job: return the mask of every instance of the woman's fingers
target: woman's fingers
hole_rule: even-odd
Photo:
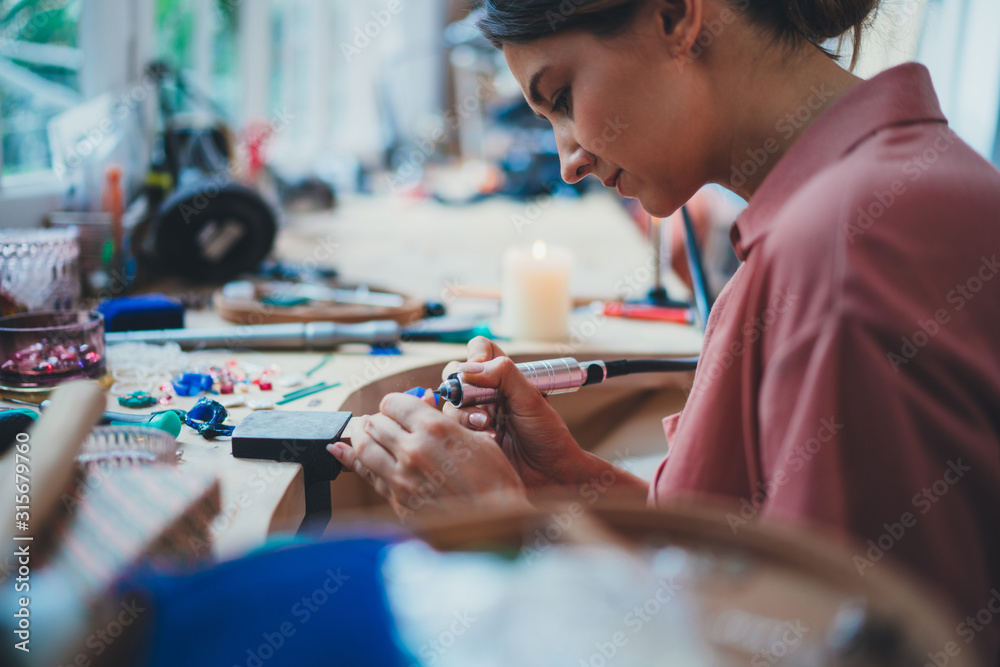
[[[438,412],[426,401],[411,395],[399,393],[392,393],[385,396],[380,405],[380,414],[385,417],[395,422],[403,429],[411,433],[420,430],[421,420],[429,420],[440,416]]]
[[[478,408],[467,408],[461,409],[452,407],[453,413],[450,413],[453,419],[463,426],[472,430],[480,431],[486,429],[490,423],[490,418],[487,412]]]
[[[463,374],[469,381],[478,386],[497,388],[509,400],[528,391],[532,397],[538,394],[537,390],[525,377],[509,357],[499,357],[487,362],[465,362],[460,368]]]
[[[502,350],[491,340],[485,337],[479,336],[471,340],[468,344],[467,350],[468,354],[468,361],[481,362],[489,361],[497,356],[503,356]]]
[[[442,372],[442,380],[447,380],[449,376],[454,373],[458,372],[458,368],[461,362],[457,361],[452,361],[447,363]]]
[[[375,490],[380,495],[386,498],[391,498],[393,494],[391,489],[384,479],[378,476],[361,463],[356,461],[355,466],[355,473],[358,474],[370,484]]]
[[[392,495],[391,490],[383,478],[378,475],[361,461],[357,449],[343,442],[337,442],[327,446],[327,450],[348,470],[353,472],[366,481],[382,496],[388,498]]]
[[[485,362],[504,355],[503,351],[489,339],[481,336],[473,339],[468,343],[467,349],[468,361],[475,362]],[[442,379],[445,380],[452,374],[458,372],[460,364],[465,362],[451,361],[444,368],[442,372]]]
[[[398,423],[384,414],[380,413],[366,417],[363,427],[364,432],[368,435],[380,446],[387,451],[392,458],[396,458],[395,453],[399,451],[401,439],[406,435],[407,431]]]
[[[359,418],[362,426],[353,433],[351,446],[341,442],[326,447],[344,466],[358,474],[363,476],[362,470],[370,472],[374,478],[391,478],[395,467],[395,460],[389,450],[384,447],[372,437],[368,430],[368,423],[372,420],[372,415]],[[375,481],[370,479],[369,482],[375,485]]]
[[[490,412],[480,407],[462,408],[458,408],[446,402],[441,411],[451,419],[468,429],[476,431],[481,431],[491,427],[493,418]]]
[[[327,445],[326,449],[340,462],[344,469],[353,472],[354,470],[356,454],[351,446],[339,441],[338,442]]]
[[[431,407],[436,409],[438,406],[439,400],[437,396],[432,389],[428,388],[425,392],[421,399]]]

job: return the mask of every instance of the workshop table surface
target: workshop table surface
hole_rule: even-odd
[[[471,206],[448,206],[424,200],[353,198],[341,202],[335,211],[295,216],[286,220],[276,245],[276,255],[284,260],[335,266],[344,280],[397,290],[420,298],[445,302],[451,312],[486,312],[493,304],[454,298],[455,285],[494,288],[499,285],[502,252],[512,244],[531,244],[536,238],[572,249],[576,262],[571,282],[573,294],[602,298],[640,298],[651,285],[652,250],[618,203],[608,196],[591,195],[577,200],[547,199],[532,203],[494,198]],[[221,484],[221,512],[212,525],[215,553],[220,558],[235,557],[261,544],[271,533],[295,531],[305,512],[302,466],[294,463],[243,460],[232,457],[229,438],[207,441],[185,426],[177,444],[183,451],[182,466],[217,474]],[[672,324],[606,318],[587,313],[573,314],[570,339],[567,343],[502,342],[507,353],[567,356],[597,351],[626,354],[693,355],[699,353],[703,335],[696,328]],[[374,380],[414,369],[465,357],[465,346],[434,343],[405,343],[400,356],[372,356],[366,346],[343,346],[307,382],[341,382],[340,387],[277,408],[291,410],[337,410],[362,386]],[[236,351],[219,354],[266,366],[277,365],[283,374],[303,373],[319,364],[324,352]],[[210,310],[187,313],[189,329],[228,324]],[[249,408],[232,408],[230,422],[235,423],[249,412]],[[172,407],[189,408],[196,399],[177,397]],[[675,295],[684,290],[671,274],[666,283]],[[270,394],[273,399],[282,393],[277,386]]]

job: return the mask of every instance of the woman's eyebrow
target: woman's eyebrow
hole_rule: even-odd
[[[541,79],[550,68],[548,64],[540,69],[531,77],[529,85],[529,97],[532,103],[537,106],[542,106],[546,101],[541,95],[538,90],[538,86]]]

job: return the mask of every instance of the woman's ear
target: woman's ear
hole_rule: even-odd
[[[703,0],[655,0],[657,26],[658,30],[668,46],[670,55],[675,58],[684,56],[690,52],[701,31],[703,11]]]

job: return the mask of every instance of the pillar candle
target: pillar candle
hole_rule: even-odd
[[[571,301],[569,289],[569,280],[572,267],[572,255],[568,249],[556,247],[547,248],[544,242],[538,240],[532,248],[512,247],[505,252],[502,269],[503,277],[501,310],[502,318],[501,326],[503,334],[511,338],[553,342],[564,341],[567,337]]]

